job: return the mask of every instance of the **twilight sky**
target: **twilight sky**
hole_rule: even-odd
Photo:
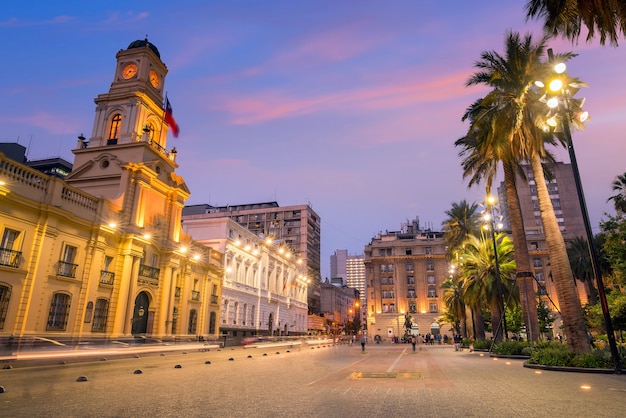
[[[541,35],[538,22],[525,22],[524,1],[312,0],[145,1],[121,2],[66,1],[62,3],[41,1],[4,3],[0,15],[0,142],[17,142],[28,147],[29,160],[60,156],[71,162],[78,134],[90,136],[95,112],[94,97],[109,90],[115,70],[115,54],[135,40],[146,38],[157,46],[169,71],[165,86],[182,134],[168,139],[167,148],[177,147],[179,170],[193,193],[187,204],[231,205],[275,200],[282,206],[309,203],[322,219],[322,278],[329,276],[329,256],[337,249],[345,249],[357,255],[378,231],[398,230],[401,224],[419,216],[420,224],[440,231],[445,209],[462,199],[482,202],[485,192],[482,185],[468,190],[462,176],[454,141],[465,134],[469,125],[460,121],[466,107],[487,91],[478,87],[463,87],[482,51],[494,50],[502,54],[506,30]],[[618,49],[580,41],[577,46],[558,38],[549,44],[557,52],[574,51],[580,55],[569,62],[568,71],[590,85],[580,93],[592,118],[585,131],[572,133],[594,232],[605,212],[614,213],[607,201],[614,178],[626,171],[626,61],[626,39]],[[566,150],[556,151],[561,160],[569,162]]]

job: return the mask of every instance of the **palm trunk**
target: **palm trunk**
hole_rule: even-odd
[[[545,181],[542,164],[539,156],[535,155],[530,159],[537,190],[537,194],[546,243],[549,251],[552,276],[556,290],[568,345],[572,351],[583,353],[589,352],[591,348],[589,343],[583,314],[568,256],[564,240],[558,225]]]
[[[501,324],[501,318],[502,314],[500,301],[498,296],[492,298],[491,305],[490,303],[492,326],[492,331],[494,339],[494,343],[496,344],[502,341],[503,337],[503,328]]]
[[[482,313],[480,306],[478,306],[474,308],[473,307],[472,312],[474,320],[474,330],[475,328],[474,336],[475,340],[486,340],[485,334],[484,321]]]
[[[522,309],[528,340],[532,342],[538,341],[540,336],[533,273],[530,266],[530,260],[524,226],[519,198],[517,193],[515,172],[512,164],[503,161],[503,167],[508,206],[508,213],[512,231],[512,238],[515,250],[516,272],[517,281],[520,292],[520,302]]]

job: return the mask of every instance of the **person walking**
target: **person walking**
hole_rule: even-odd
[[[416,336],[413,335],[411,338],[412,349],[414,353],[416,350],[416,345],[417,341],[416,340]]]
[[[367,338],[366,335],[362,335],[361,340],[361,344],[362,350],[364,353],[366,342],[367,342]]]

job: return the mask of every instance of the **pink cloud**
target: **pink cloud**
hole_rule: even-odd
[[[393,76],[388,79],[395,79],[395,83],[342,91],[305,98],[301,98],[290,96],[278,91],[266,91],[259,94],[236,98],[225,98],[217,108],[229,112],[232,116],[232,124],[251,124],[276,119],[327,111],[342,111],[367,110],[371,111],[388,109],[428,102],[447,100],[456,97],[463,97],[469,94],[469,90],[461,88],[467,78],[467,73],[455,73],[424,81],[419,77],[413,75],[405,80],[398,80]]]

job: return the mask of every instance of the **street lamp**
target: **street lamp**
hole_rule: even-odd
[[[508,340],[508,336],[505,309],[503,286],[501,278],[498,255],[496,236],[495,229],[501,230],[504,227],[501,221],[496,222],[496,209],[495,207],[497,203],[496,199],[492,196],[488,196],[486,200],[486,207],[483,218],[487,223],[485,226],[486,229],[490,229],[493,245],[496,276],[496,284],[498,287],[498,294],[501,313],[501,320],[495,331],[496,338],[500,330],[500,324],[503,325],[505,339]]]
[[[553,67],[557,77],[548,83],[548,89],[553,95],[547,99],[546,103],[550,109],[554,109],[558,112],[547,120],[547,125],[554,129],[558,124],[556,116],[560,117],[562,125],[563,134],[565,138],[572,168],[579,202],[584,223],[593,272],[596,281],[611,353],[616,373],[621,373],[621,365],[607,302],[605,290],[601,273],[598,255],[588,213],[571,135],[570,120],[573,114],[570,104],[571,96],[569,87],[577,88],[579,85],[564,85],[559,76],[565,73],[566,67],[565,63],[558,63]],[[579,122],[585,122],[589,116],[587,112],[578,109],[576,116]],[[552,50],[548,49],[549,63],[555,59]],[[544,87],[543,83],[535,82],[537,86]],[[582,107],[582,101],[578,107]]]

